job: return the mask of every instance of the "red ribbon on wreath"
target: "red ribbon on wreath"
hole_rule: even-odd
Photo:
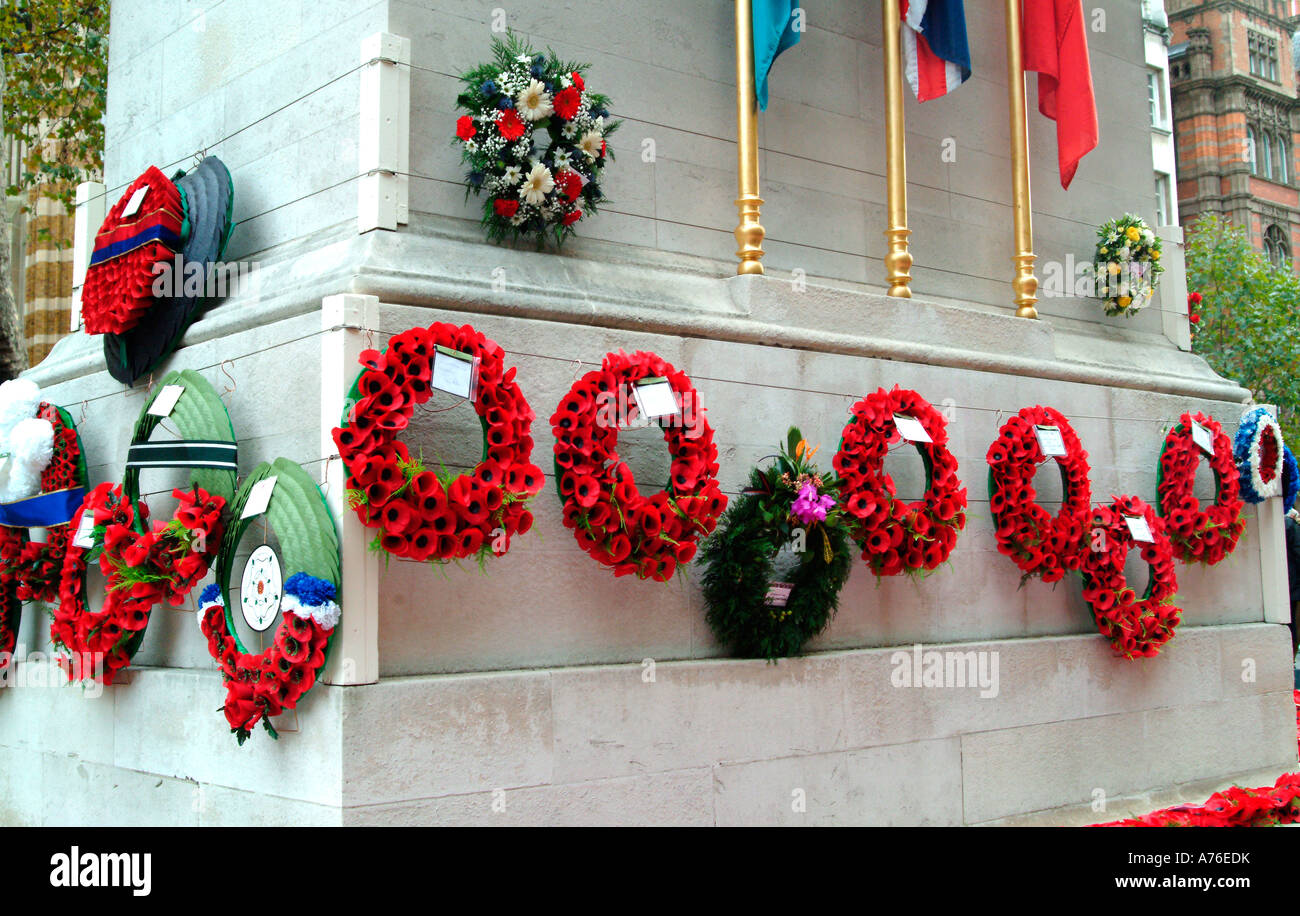
[[[1054,408],[1037,405],[1024,408],[1001,427],[988,452],[990,509],[993,516],[999,551],[1013,560],[1026,577],[1036,575],[1049,584],[1061,580],[1067,571],[1078,570],[1091,510],[1090,468],[1087,454],[1067,419]],[[1050,459],[1043,452],[1036,429],[1041,426],[1058,428],[1066,455],[1054,456],[1061,474],[1063,497],[1057,516],[1052,516],[1038,504],[1033,482],[1038,466]]]
[[[427,328],[414,328],[393,337],[384,353],[368,349],[359,356],[365,368],[355,387],[356,399],[343,425],[333,430],[333,438],[348,469],[349,500],[363,524],[380,532],[379,545],[392,556],[418,560],[464,558],[482,553],[505,554],[514,535],[526,533],[534,522],[526,501],[540,491],[545,477],[530,461],[532,449],[531,425],[534,415],[515,380],[516,368],[504,369],[504,349],[472,327],[436,323]],[[432,394],[430,382],[436,346],[447,347],[480,359],[474,406],[484,429],[484,456],[471,473],[459,475],[445,485],[433,471],[425,470],[396,436],[408,427],[416,405],[425,403]]]
[[[696,392],[687,375],[653,353],[639,352],[629,355],[621,351],[605,355],[601,368],[587,373],[573,385],[550,419],[555,440],[554,461],[565,526],[573,530],[578,544],[601,564],[612,568],[616,577],[631,574],[663,582],[694,557],[699,537],[713,532],[728,502],[717,484],[717,449]],[[632,390],[636,383],[647,378],[664,378],[672,388],[680,412],[662,426],[671,457],[670,478],[667,488],[645,497],[637,488],[633,472],[617,453],[618,428],[642,416]]]
[[[52,642],[75,657],[61,660],[70,678],[101,677],[104,684],[112,684],[117,671],[127,667],[142,638],[153,607],[164,600],[176,607],[206,574],[218,550],[224,528],[221,516],[226,501],[197,487],[189,491],[172,491],[180,503],[170,523],[155,522],[149,529],[148,507],[141,499],[138,517],[121,486],[104,482],[86,496],[82,511],[93,513],[95,547],[90,550],[70,544],[65,554],[57,609],[51,627]],[[103,608],[95,614],[86,605],[85,578],[88,556],[94,553],[108,582]]]
[[[1134,496],[1117,496],[1111,505],[1094,507],[1091,514],[1088,542],[1082,555],[1080,570],[1084,576],[1083,597],[1092,610],[1099,632],[1110,640],[1117,654],[1127,658],[1157,656],[1161,646],[1171,638],[1180,620],[1181,610],[1172,603],[1177,591],[1172,545],[1163,522],[1148,504]],[[1126,555],[1135,545],[1150,569],[1149,585],[1141,598],[1128,583],[1124,572]],[[1144,519],[1153,537],[1152,543],[1136,542],[1125,516]]]
[[[1244,504],[1240,496],[1239,473],[1235,463],[1232,441],[1213,418],[1200,413],[1193,415],[1185,413],[1166,436],[1160,457],[1158,487],[1160,515],[1164,518],[1175,556],[1185,562],[1200,562],[1210,566],[1216,564],[1233,551],[1246,526],[1241,514]],[[1204,509],[1193,493],[1195,471],[1203,450],[1193,440],[1192,422],[1198,423],[1212,435],[1214,453],[1208,458],[1215,477],[1216,490],[1214,503]]]
[[[862,556],[877,577],[933,569],[947,559],[966,520],[967,492],[957,477],[958,461],[947,447],[946,418],[915,391],[897,388],[879,390],[854,404],[832,465],[842,480],[841,498],[853,538],[862,549]],[[883,467],[890,445],[903,441],[893,418],[897,413],[917,420],[933,441],[913,443],[927,465],[927,487],[922,499],[911,503],[897,498],[895,482]]]

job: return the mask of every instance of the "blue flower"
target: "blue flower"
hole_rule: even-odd
[[[476,171],[470,171],[467,175],[467,179],[472,187],[476,188],[480,188],[482,185],[485,177],[483,172],[475,170]]]
[[[498,90],[494,80],[488,79],[481,84],[480,93],[484,96],[489,98],[496,94]]]
[[[213,583],[206,586],[202,591],[200,597],[200,608],[207,607],[217,603],[221,603],[220,587],[217,584]]]
[[[334,584],[327,580],[315,577],[303,572],[299,572],[290,577],[284,584],[284,594],[294,596],[302,604],[314,607],[318,607],[336,599],[336,588]]]
[[[1284,446],[1283,507],[1287,511],[1294,507],[1297,496],[1300,492],[1300,468],[1297,464],[1296,458],[1289,448]]]
[[[514,108],[514,100],[507,96],[502,96],[497,103],[498,110],[506,110]]]
[[[540,80],[544,74],[544,69],[540,63],[534,63],[530,71],[533,78]]]

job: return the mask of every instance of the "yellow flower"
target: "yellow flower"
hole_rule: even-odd
[[[1131,297],[1127,296],[1119,296],[1118,299],[1118,306],[1122,309],[1127,307],[1132,301]]]
[[[1100,248],[1100,253],[1104,255],[1108,254],[1108,250],[1105,246]]]
[[[1135,227],[1131,226],[1127,228],[1126,233],[1127,238],[1132,242],[1137,242],[1140,238],[1140,231]]]
[[[1120,265],[1115,262],[1109,262],[1107,266],[1108,266],[1108,272],[1112,275],[1118,275],[1120,272]]]
[[[1153,260],[1159,260],[1161,253],[1159,249],[1153,249],[1151,252],[1151,256]]]

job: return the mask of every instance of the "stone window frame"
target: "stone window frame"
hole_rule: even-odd
[[[1248,27],[1247,33],[1249,73],[1253,76],[1274,83],[1279,83],[1280,63],[1278,45],[1278,39]]]
[[[1282,268],[1289,267],[1291,259],[1290,239],[1286,231],[1278,223],[1271,223],[1264,229],[1263,238],[1264,251],[1268,259],[1275,267]]]

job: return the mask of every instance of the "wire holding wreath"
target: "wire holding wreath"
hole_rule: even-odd
[[[1239,495],[1239,473],[1235,462],[1232,442],[1214,419],[1200,413],[1193,415],[1184,413],[1166,436],[1160,457],[1157,486],[1160,515],[1164,518],[1175,557],[1186,562],[1198,562],[1208,565],[1217,564],[1234,550],[1245,528],[1245,520],[1240,516],[1244,505]],[[1196,468],[1202,453],[1206,454],[1215,479],[1215,495],[1212,504],[1204,508],[1193,492]]]
[[[917,392],[896,387],[890,391],[882,388],[855,403],[832,466],[842,479],[841,498],[852,535],[862,551],[861,556],[877,577],[932,571],[947,560],[966,521],[967,492],[957,477],[958,461],[948,448],[945,417]],[[899,499],[893,479],[884,469],[884,459],[892,445],[910,440],[925,464],[926,482],[924,497],[914,503]]]
[[[651,352],[606,354],[600,369],[586,373],[571,388],[550,419],[555,440],[554,459],[557,486],[563,509],[563,524],[572,530],[581,548],[619,577],[631,574],[664,582],[695,556],[698,539],[713,532],[728,502],[717,483],[717,450],[698,395],[686,374]],[[649,419],[649,389],[654,389],[664,411],[650,421],[660,423],[671,457],[670,477],[666,488],[645,497],[638,489],[633,473],[617,452],[619,427]]]
[[[372,547],[399,558],[436,562],[473,557],[482,567],[488,556],[501,556],[510,548],[512,537],[528,532],[534,521],[527,502],[541,490],[545,476],[531,461],[533,412],[515,380],[516,368],[505,369],[503,348],[472,327],[436,323],[427,328],[414,328],[392,337],[385,352],[366,350],[359,357],[364,367],[348,398],[349,407],[332,436],[348,469],[347,492],[349,503],[365,526],[378,530]],[[434,370],[438,360],[448,360],[467,383],[459,393],[472,401],[483,430],[483,457],[471,472],[458,475],[429,469],[396,437],[409,426],[416,406],[428,401],[437,383]]]
[[[851,571],[854,551],[837,497],[839,482],[832,472],[821,472],[811,461],[818,450],[804,441],[798,428],[791,428],[784,446],[768,468],[752,468],[744,495],[727,509],[716,531],[705,541],[700,552],[703,594],[708,607],[706,618],[717,640],[738,656],[773,660],[799,654],[806,643],[826,629],[838,606],[838,596]]]
[[[1022,409],[1003,425],[987,453],[989,472],[989,499],[999,551],[1013,560],[1027,578],[1038,575],[1047,584],[1061,580],[1067,571],[1078,569],[1092,507],[1088,457],[1067,418],[1054,408],[1036,405]],[[1055,517],[1039,505],[1033,481],[1039,466],[1050,460],[1056,460],[1062,481],[1062,504]]]

